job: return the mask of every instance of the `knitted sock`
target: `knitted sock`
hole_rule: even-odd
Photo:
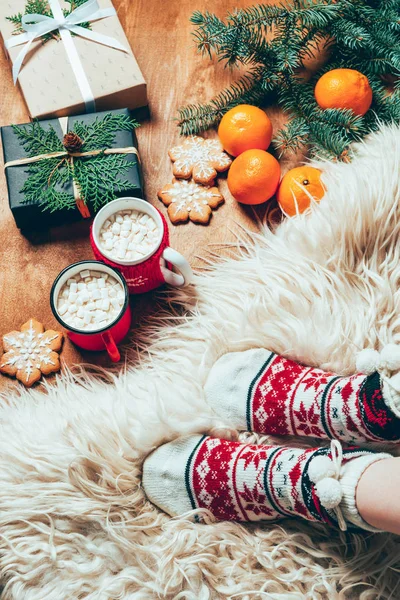
[[[264,349],[253,349],[248,351],[226,354],[212,368],[205,387],[207,400],[216,413],[234,427],[265,434],[310,436],[320,438],[335,438],[352,444],[367,441],[400,441],[400,395],[396,393],[390,379],[382,379],[378,372],[342,377],[314,368],[306,367]],[[376,366],[370,354],[361,354],[359,363],[368,362],[369,371]]]
[[[174,441],[158,448],[145,460],[143,472],[143,486],[149,500],[171,516],[181,515],[193,509],[202,508],[207,509],[219,520],[249,521],[274,520],[281,518],[298,516],[311,521],[318,521],[336,525],[345,530],[348,524],[372,531],[377,531],[362,519],[357,510],[355,498],[356,488],[361,475],[371,463],[391,456],[383,453],[379,454],[355,448],[342,450],[339,442],[333,441],[330,448],[302,449],[279,446],[250,445],[203,436],[195,435]]]

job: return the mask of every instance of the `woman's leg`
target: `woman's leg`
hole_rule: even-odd
[[[324,522],[342,529],[353,526],[372,531],[378,530],[372,521],[367,521],[357,508],[356,489],[365,471],[374,463],[392,461],[391,455],[352,448],[342,450],[339,442],[333,441],[330,446],[324,448],[304,449],[284,446],[252,445],[197,435],[176,440],[158,448],[145,460],[143,472],[143,486],[149,500],[171,516],[178,516],[194,509],[206,509],[219,520],[249,521],[274,520],[284,517],[301,517],[307,520]],[[376,489],[372,496],[377,499]]]
[[[368,441],[400,441],[400,396],[391,384],[391,379],[382,379],[379,373],[375,371],[369,375],[358,374],[347,377],[343,377],[314,368],[304,366],[262,348],[223,355],[216,363],[211,370],[205,389],[208,403],[225,424],[240,430],[247,430],[270,435],[294,435],[336,439],[352,444],[358,444]],[[391,346],[386,346],[384,356],[389,353]],[[373,356],[380,354],[371,351]]]
[[[378,529],[391,532],[400,535],[400,457],[395,458],[388,458],[371,464],[364,472],[360,478],[356,491],[356,502],[357,508],[362,518],[369,524]]]

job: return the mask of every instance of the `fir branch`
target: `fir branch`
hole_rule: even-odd
[[[179,110],[179,115],[178,124],[183,135],[189,135],[196,132],[203,131],[220,121],[222,117],[229,109],[238,104],[244,103],[253,104],[259,104],[266,97],[266,90],[261,79],[259,74],[246,75],[229,88],[223,91],[208,104],[202,105],[189,105]]]
[[[12,35],[17,35],[23,32],[22,19],[24,15],[38,14],[52,18],[53,15],[47,0],[27,0],[24,14],[20,13],[5,18],[14,24],[15,28]],[[63,9],[64,16],[66,17],[74,10],[86,2],[88,0],[65,0],[70,5],[69,9]],[[41,37],[41,40],[45,43],[54,38],[59,39],[59,33],[55,31],[46,34]],[[89,29],[91,28],[90,23],[80,23],[80,26]],[[72,35],[76,35],[73,32]]]
[[[115,140],[115,135],[118,130],[132,130],[139,127],[139,123],[126,115],[108,113],[100,121],[98,116],[92,124],[87,124],[83,122],[76,122],[74,126],[74,131],[83,141],[83,151],[88,151],[108,148],[112,146]]]
[[[96,212],[104,205],[116,198],[116,192],[121,192],[129,190],[132,184],[129,181],[121,179],[121,175],[126,172],[132,167],[132,163],[128,162],[124,155],[103,155],[98,156],[95,161],[91,159],[76,161],[74,171],[74,175],[85,202],[88,205]]]
[[[302,148],[306,145],[310,131],[310,130],[305,119],[297,117],[288,122],[285,126],[278,131],[273,140],[275,146],[278,150],[279,158],[288,151],[293,153]]]
[[[240,16],[242,25],[253,28],[261,28],[265,31],[281,23],[285,23],[288,17],[294,21],[300,22],[303,27],[317,27],[322,28],[332,21],[339,17],[341,9],[340,4],[329,4],[325,1],[304,0],[301,2],[282,2],[275,5],[270,5],[262,4],[242,9],[235,14]]]
[[[31,123],[23,126],[13,125],[13,130],[23,146],[25,151],[29,157],[61,151],[64,149],[62,144],[54,128],[50,125],[47,130],[43,129],[39,121],[35,120]]]
[[[63,208],[72,209],[75,205],[75,200],[73,194],[65,191],[64,187],[71,182],[71,174],[68,161],[64,160],[61,166],[59,158],[52,158],[29,166],[29,176],[21,190],[24,195],[24,202],[30,204],[35,204],[39,203],[43,211],[48,211],[52,212]],[[51,180],[49,185],[49,179],[52,174]],[[56,167],[60,164],[60,168]]]
[[[178,122],[182,135],[197,133],[217,124],[224,113],[238,103],[248,103],[262,106],[278,91],[278,102],[289,115],[290,121],[275,137],[274,143],[280,151],[294,151],[307,144],[312,155],[317,153],[337,159],[348,157],[349,145],[377,127],[377,118],[384,122],[399,120],[399,83],[394,82],[395,91],[390,94],[381,78],[385,76],[400,78],[400,2],[396,0],[290,0],[285,0],[275,5],[262,4],[234,11],[223,20],[210,13],[196,12],[191,19],[196,27],[194,35],[200,52],[213,55],[228,66],[249,65],[249,70],[236,82],[205,104],[187,106],[180,109]],[[364,117],[356,117],[348,110],[321,110],[317,105],[313,94],[316,81],[325,72],[335,68],[350,68],[363,72],[370,81],[374,97],[371,109]],[[311,81],[307,82],[296,75],[305,69],[304,59],[312,57],[321,45],[329,48],[328,60]]]

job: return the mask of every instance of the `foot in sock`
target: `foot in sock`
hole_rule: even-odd
[[[302,517],[307,520],[332,524],[344,530],[349,526],[377,531],[360,517],[356,505],[356,488],[361,475],[372,463],[391,456],[353,448],[342,450],[339,442],[333,441],[330,448],[303,449],[280,446],[251,445],[197,435],[176,440],[158,448],[145,460],[143,471],[143,488],[149,500],[171,516],[177,516],[198,508],[208,509],[217,519],[247,522],[266,520],[270,521],[285,517]]]
[[[248,351],[227,354],[220,358],[211,370],[205,389],[208,402],[215,412],[230,426],[263,434],[313,436],[311,437],[337,439],[354,444],[366,441],[400,441],[400,402],[397,406],[396,393],[390,379],[385,378],[383,385],[378,371],[367,376],[360,374],[344,378],[315,368],[306,367],[264,349],[253,349]]]

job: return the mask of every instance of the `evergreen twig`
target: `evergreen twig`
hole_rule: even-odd
[[[289,123],[276,134],[274,143],[280,152],[295,151],[308,144],[311,154],[347,161],[351,142],[360,139],[367,133],[377,128],[379,121],[385,123],[400,120],[400,0],[283,0],[275,5],[262,4],[237,10],[227,15],[225,21],[208,12],[203,14],[198,11],[193,14],[191,20],[196,27],[194,37],[200,53],[215,57],[229,67],[244,66],[249,69],[240,79],[207,103],[187,105],[179,110],[178,122],[182,135],[198,133],[218,123],[227,110],[240,103],[248,103],[263,106],[276,99],[289,116]],[[355,117],[349,110],[321,110],[316,103],[313,92],[316,81],[325,72],[334,68],[352,68],[360,71],[368,77],[373,91],[373,105],[364,117]],[[328,50],[329,55],[325,65],[308,82],[297,75],[305,70],[305,60],[322,47]],[[385,80],[387,76],[394,79],[393,89],[389,91]]]
[[[24,15],[38,14],[49,17],[53,17],[52,12],[48,3],[48,0],[27,0],[24,13],[20,12],[16,14],[5,18],[14,24],[15,28],[13,34],[17,35],[23,32],[22,19]],[[74,10],[86,2],[88,0],[65,0],[71,6],[67,9],[63,9],[64,15],[66,17]],[[54,38],[59,39],[59,33],[55,31],[56,32],[51,32],[42,36],[41,39],[44,43]],[[85,28],[90,29],[90,23],[81,23],[80,26]]]

